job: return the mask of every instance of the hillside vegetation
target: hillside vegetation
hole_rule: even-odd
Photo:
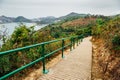
[[[80,15],[78,14],[72,13],[73,16],[71,17],[66,18],[58,22],[56,22],[45,27],[37,31],[34,30],[34,26],[31,26],[29,29],[26,25],[22,24],[17,27],[9,39],[4,39],[4,43],[0,51],[4,51],[17,48],[26,46],[43,42],[61,38],[73,36],[77,35],[81,35],[85,37],[89,36],[93,36],[92,42],[97,46],[95,47],[93,47],[93,60],[97,60],[95,64],[97,65],[96,69],[94,69],[102,74],[102,75],[98,77],[107,80],[119,80],[120,74],[119,76],[120,65],[119,67],[120,61],[120,37],[120,17],[119,15],[110,17],[100,16],[101,15],[97,16],[88,15],[83,17],[80,16],[76,17],[77,16],[73,17],[75,15]],[[24,65],[40,57],[41,55],[42,50],[41,47],[38,47],[27,50],[21,51],[11,54],[3,56],[0,59],[0,76],[2,76]],[[46,54],[61,47],[61,42],[57,42],[45,46],[45,52]],[[46,59],[48,61],[58,54],[53,55],[53,56]],[[21,74],[26,73],[26,70],[25,70],[18,74],[21,76]],[[70,41],[66,41],[65,44],[66,44]],[[41,64],[38,65],[41,66]]]
[[[120,17],[116,17],[114,18],[113,18],[109,20],[108,19],[106,20],[99,19],[98,18],[97,23],[92,29],[92,31],[93,37],[98,38],[99,38],[103,39],[106,45],[107,47],[108,45],[109,50],[114,50],[116,54],[119,53],[120,47]]]
[[[34,26],[29,27],[31,28],[26,27],[26,25],[22,24],[17,27],[9,39],[6,39],[4,44],[3,45],[1,49],[0,47],[0,51],[4,51],[17,48],[26,46],[39,43],[56,39],[72,36],[79,35],[87,36],[91,35],[91,28],[94,24],[95,22],[95,18],[90,17],[86,17],[86,18],[83,18],[75,20],[73,18],[72,22],[70,21],[63,20],[59,22],[51,24],[37,31],[34,30]],[[7,55],[1,57],[0,60],[0,76],[4,75],[9,72],[14,70],[34,60],[35,60],[41,56],[41,47],[35,47],[37,48],[28,49],[30,50],[25,50],[17,52]],[[61,47],[61,42],[57,42],[45,46],[45,53],[48,53]],[[80,21],[85,21],[85,19],[88,21],[84,23]],[[70,41],[66,42],[64,43],[66,44]],[[50,58],[48,58],[47,60],[48,62]],[[20,73],[24,74],[22,73],[26,71],[24,71]],[[70,26],[71,24],[72,23],[72,26]],[[54,54],[53,56],[55,56]]]
[[[120,78],[120,17],[118,16],[114,16],[116,17],[112,17],[108,19],[98,19],[96,24],[93,28],[92,26],[92,31],[93,39],[92,39],[94,47],[93,45],[93,66],[92,70],[93,74],[92,73],[93,78],[92,80],[96,79],[109,80],[119,80]]]

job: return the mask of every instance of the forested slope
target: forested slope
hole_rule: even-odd
[[[92,33],[93,37],[92,41],[93,43],[93,62],[92,73],[93,71],[92,77],[93,75],[93,80],[95,79],[112,80],[119,80],[120,78],[120,17],[118,16],[113,17],[108,19],[99,19],[96,24],[92,29]]]

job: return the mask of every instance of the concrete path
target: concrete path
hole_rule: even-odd
[[[89,40],[92,38],[90,37],[87,38],[85,38],[82,43],[73,50],[69,53],[71,54],[66,55],[65,58],[58,63],[50,69],[48,74],[45,74],[36,80],[91,80],[91,62],[92,48],[92,44]]]

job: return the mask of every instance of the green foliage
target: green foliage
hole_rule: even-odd
[[[17,27],[13,33],[12,36],[12,42],[14,43],[18,42],[16,43],[21,43],[23,41],[28,41],[28,37],[30,32],[30,28],[29,30],[25,25],[20,25],[20,27]]]
[[[120,45],[120,36],[119,35],[115,35],[112,40],[113,45]]]
[[[101,35],[103,27],[105,24],[105,20],[101,19],[103,18],[98,18],[96,21],[96,25],[92,27],[92,35],[95,36],[99,37]]]
[[[103,25],[104,24],[104,20],[102,18],[98,18],[96,21],[97,24],[99,25]]]
[[[4,56],[0,58],[0,76],[4,75],[5,73],[11,70],[11,64],[9,64],[10,60],[10,58],[7,54],[7,56]]]
[[[113,36],[112,40],[113,48],[118,50],[119,49],[120,51],[120,35],[117,35]]]
[[[115,18],[108,19],[108,18],[103,20],[99,19],[96,21],[96,27],[95,25],[92,29],[92,33],[94,37],[99,38],[101,38],[105,41],[106,47],[107,45],[110,50],[118,50],[119,52],[120,48],[120,17],[113,17]]]
[[[79,29],[76,31],[76,35],[80,35],[84,33],[84,30],[83,29]]]
[[[82,34],[84,36],[90,36],[91,35],[91,31],[92,31],[91,27],[85,27],[87,28],[82,28],[77,30],[76,33],[76,35],[81,35]]]

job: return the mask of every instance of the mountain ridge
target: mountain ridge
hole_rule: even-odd
[[[56,21],[57,20],[62,20],[72,17],[79,17],[79,16],[83,17],[87,15],[88,14],[81,14],[73,12],[70,13],[64,16],[58,17],[59,18],[52,16],[42,17],[31,19],[26,18],[23,16],[14,17],[10,17],[4,16],[5,15],[0,16],[0,23],[5,23],[18,22],[38,22],[44,24],[48,23],[46,24],[51,23],[52,23]]]
[[[57,21],[66,20],[64,21],[72,20],[85,17],[88,16],[93,16],[91,14],[87,14],[81,13],[72,12],[68,14],[63,16],[57,17],[51,16],[41,17],[30,19],[27,18],[23,16],[14,17],[10,17],[4,16],[5,15],[0,16],[0,23],[6,23],[19,22],[34,22],[40,24],[49,24],[53,23]],[[120,14],[116,14],[119,15],[120,15]]]
[[[86,16],[90,16],[90,14],[85,14],[81,13],[81,14],[73,12],[70,13],[64,16],[59,17],[60,20],[65,20],[69,18],[82,18]]]

